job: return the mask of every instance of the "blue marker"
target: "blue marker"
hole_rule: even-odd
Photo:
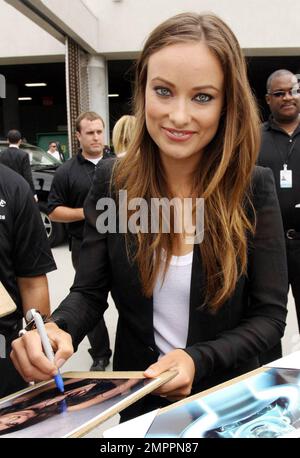
[[[31,309],[27,312],[26,317],[27,321],[34,319],[36,327],[39,333],[44,351],[48,359],[52,362],[54,362],[54,354],[49,340],[43,320],[40,314],[35,309]],[[54,379],[57,387],[60,392],[64,393],[64,384],[62,378],[58,370],[58,374],[54,376]]]

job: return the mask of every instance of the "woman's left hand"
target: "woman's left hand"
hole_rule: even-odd
[[[179,400],[190,395],[195,373],[195,368],[193,359],[185,351],[180,349],[177,349],[170,352],[165,355],[155,363],[148,367],[144,373],[145,376],[149,378],[153,378],[168,370],[175,370],[179,373],[174,378],[160,387],[151,393],[165,397],[171,401]]]

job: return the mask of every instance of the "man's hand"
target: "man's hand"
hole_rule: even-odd
[[[57,374],[57,369],[62,366],[67,359],[73,354],[73,349],[71,337],[69,334],[63,331],[54,323],[47,323],[45,326],[51,344],[55,355],[54,363],[50,362],[43,351],[40,337],[37,330],[27,332],[21,337],[12,341],[12,350],[10,356],[16,368],[25,381],[41,381],[48,380]]]

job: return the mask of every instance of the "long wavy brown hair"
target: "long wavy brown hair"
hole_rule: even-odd
[[[135,197],[142,197],[148,201],[153,197],[170,197],[170,191],[167,185],[157,146],[147,131],[145,120],[145,92],[147,77],[147,68],[149,57],[160,49],[173,44],[192,41],[204,42],[220,61],[224,74],[224,103],[218,129],[216,134],[201,156],[199,167],[195,172],[193,181],[197,196],[205,198],[205,233],[203,242],[199,245],[201,252],[206,281],[205,286],[205,302],[211,311],[217,311],[232,294],[238,278],[247,271],[247,235],[254,232],[255,221],[249,216],[247,208],[251,205],[250,192],[251,177],[259,149],[260,135],[259,126],[260,122],[256,104],[248,82],[245,61],[238,42],[230,28],[219,18],[212,14],[183,13],[166,20],[153,31],[147,40],[136,65],[136,75],[134,99],[134,113],[136,117],[136,128],[125,157],[116,163],[112,183],[115,190],[126,189],[128,193],[128,200]],[[166,270],[172,255],[172,245],[177,234],[152,233],[139,233],[136,237],[137,247],[133,256],[138,265],[143,289],[146,296],[151,296],[158,277],[162,248],[167,251]]]

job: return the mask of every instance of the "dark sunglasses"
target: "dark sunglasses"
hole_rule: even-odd
[[[298,88],[294,88],[287,91],[279,90],[281,91],[270,92],[267,94],[273,96],[277,98],[282,98],[287,94],[290,96],[294,97],[299,95],[300,93],[300,89]]]

